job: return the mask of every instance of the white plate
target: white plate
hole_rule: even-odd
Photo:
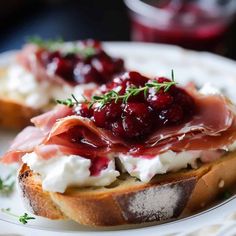
[[[200,86],[205,83],[209,82],[225,92],[232,100],[236,102],[236,62],[208,53],[202,53],[184,50],[178,47],[165,45],[137,43],[106,43],[105,47],[112,55],[119,56],[125,59],[127,68],[137,70],[149,76],[161,75],[166,76],[170,76],[171,69],[174,69],[176,81],[183,84],[193,80]],[[172,233],[176,235],[185,235],[186,232],[191,232],[199,228],[206,230],[210,230],[217,231],[219,235],[227,235],[219,233],[224,230],[229,230],[229,225],[232,229],[231,222],[228,216],[236,213],[236,200],[233,196],[232,198],[209,210],[191,217],[164,224],[139,228],[129,227],[120,227],[104,229],[103,228],[95,229],[81,226],[70,221],[52,221],[36,217],[36,220],[30,222],[25,226],[20,225],[17,220],[4,214],[0,213],[0,236],[8,233],[20,235],[32,235],[32,231],[36,235],[54,235],[56,231],[58,235],[71,234],[88,235],[121,235],[135,235],[137,236],[146,234],[151,235],[166,235]],[[10,207],[14,213],[21,214],[26,212],[22,203],[16,191],[9,197],[0,197],[0,208],[5,208]],[[0,131],[0,155],[4,152],[15,134],[14,132]],[[9,52],[0,55],[0,66],[5,65],[10,62],[15,52]],[[4,174],[8,171],[8,167],[4,166],[0,166],[0,175]],[[206,229],[202,226],[208,226]]]

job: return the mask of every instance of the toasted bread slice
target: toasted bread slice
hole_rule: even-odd
[[[38,175],[33,173],[25,164],[21,167],[18,178],[19,188],[22,192],[22,196],[27,200],[34,214],[52,219],[61,219],[68,218],[85,225],[96,226],[108,226],[137,223],[166,220],[179,217],[201,209],[209,204],[213,203],[216,198],[227,189],[232,188],[236,182],[236,173],[235,169],[236,163],[236,152],[225,155],[225,156],[219,160],[208,164],[203,164],[200,168],[193,170],[186,169],[178,172],[161,175],[157,175],[150,183],[143,183],[128,175],[124,174],[117,181],[106,187],[69,188],[64,194],[43,191],[40,179]]]
[[[31,124],[30,119],[33,117],[43,112],[38,109],[34,109],[22,103],[20,103],[11,99],[4,98],[0,97],[0,127],[3,127],[9,129],[19,130]]]
[[[30,119],[35,116],[43,112],[39,109],[35,109],[24,104],[23,102],[14,100],[10,98],[9,98],[3,94],[0,94],[0,127],[3,127],[9,129],[14,129],[19,130],[25,127],[30,124]],[[3,79],[6,74],[6,72],[7,68],[0,68],[0,82],[2,78]]]

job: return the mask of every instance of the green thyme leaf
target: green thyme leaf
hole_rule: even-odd
[[[19,216],[19,222],[21,222],[23,224],[27,224],[29,220],[34,220],[35,218],[31,216],[30,216],[26,213],[22,214],[24,215]]]
[[[77,54],[85,58],[91,57],[92,56],[96,54],[96,49],[92,47],[88,46],[81,46],[77,43],[75,42],[70,44],[70,47],[68,47],[65,49],[62,47],[65,42],[64,41],[61,37],[59,37],[53,40],[45,40],[38,36],[31,36],[33,37],[28,37],[27,40],[28,43],[34,44],[42,48],[44,48],[50,51],[56,51],[58,50],[65,54]]]
[[[157,93],[158,92],[159,92],[162,88],[164,92],[166,92],[173,86],[177,84],[174,80],[174,73],[172,69],[171,74],[172,79],[170,82],[166,82],[160,83],[158,81],[154,80],[145,84],[145,86],[141,87],[136,87],[134,86],[127,89],[124,95],[119,95],[119,93],[113,90],[106,93],[102,95],[98,96],[97,95],[92,97],[92,101],[90,103],[90,108],[96,103],[100,104],[100,107],[103,107],[105,104],[114,100],[115,104],[116,103],[120,100],[124,103],[127,103],[131,96],[136,96],[142,92],[143,92],[145,97],[147,97],[148,90],[151,88],[155,89]]]
[[[96,95],[92,96],[92,98],[90,102],[85,98],[83,102],[85,102],[89,104],[89,110],[96,103],[101,108],[106,104],[112,101],[116,103],[121,99],[122,103],[127,103],[130,98],[131,97],[136,96],[143,92],[145,97],[147,97],[148,91],[150,88],[155,89],[158,93],[162,88],[164,92],[166,92],[173,86],[177,84],[178,83],[174,81],[174,74],[172,69],[172,79],[171,81],[167,81],[160,83],[158,81],[154,80],[150,82],[148,82],[142,87],[137,87],[135,86],[129,87],[123,95],[120,95],[119,92],[112,90],[104,94],[100,95]],[[73,107],[74,105],[78,105],[79,103],[74,95],[70,95],[73,97],[63,100],[57,100],[57,103],[65,105],[69,107]]]
[[[28,213],[24,213],[23,215],[17,215],[13,213],[12,213],[10,208],[2,208],[1,210],[2,212],[7,214],[18,219],[19,222],[23,224],[27,224],[29,220],[34,220],[35,218],[36,217],[29,216]]]
[[[73,107],[75,103],[73,102],[71,98],[67,98],[69,99],[61,100],[57,100],[55,101],[59,104],[65,105],[69,107]]]
[[[50,40],[45,40],[38,36],[32,36],[27,38],[27,42],[33,44],[38,45],[40,47],[45,48],[52,51],[56,50],[58,46],[64,43],[63,39],[60,37],[57,38],[53,40],[49,39]]]

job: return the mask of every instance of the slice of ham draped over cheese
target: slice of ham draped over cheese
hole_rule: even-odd
[[[40,49],[37,45],[29,44],[28,44],[18,53],[16,59],[18,64],[19,64],[28,71],[33,74],[37,81],[50,81],[56,84],[62,85],[62,86],[67,84],[69,85],[64,79],[59,76],[58,77],[55,73],[51,74],[45,69],[41,60],[40,57],[43,52],[43,49]]]
[[[141,143],[136,144],[128,142],[121,138],[114,136],[111,131],[96,127],[94,123],[90,120],[73,114],[72,108],[59,105],[54,110],[34,118],[32,120],[36,127],[29,127],[25,129],[17,136],[9,150],[2,159],[3,162],[8,163],[20,160],[23,154],[34,151],[41,157],[45,159],[54,158],[63,154],[73,154],[93,158],[111,153],[127,153],[134,156],[146,155],[150,157],[169,150],[177,152],[193,150],[215,150],[224,149],[236,140],[236,117],[233,105],[223,95],[205,95],[201,94],[196,91],[190,91],[195,101],[197,109],[195,115],[188,121],[177,126],[164,127],[158,130]]]

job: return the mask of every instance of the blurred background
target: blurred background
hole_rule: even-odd
[[[104,41],[134,41],[155,42],[175,44],[188,48],[199,50],[206,50],[223,55],[230,58],[236,59],[236,23],[235,18],[236,6],[236,0],[142,0],[45,0],[9,0],[1,2],[0,15],[0,52],[21,47],[25,41],[26,37],[36,35],[47,39],[52,38],[61,37],[65,40],[75,40],[88,38],[92,38]]]

